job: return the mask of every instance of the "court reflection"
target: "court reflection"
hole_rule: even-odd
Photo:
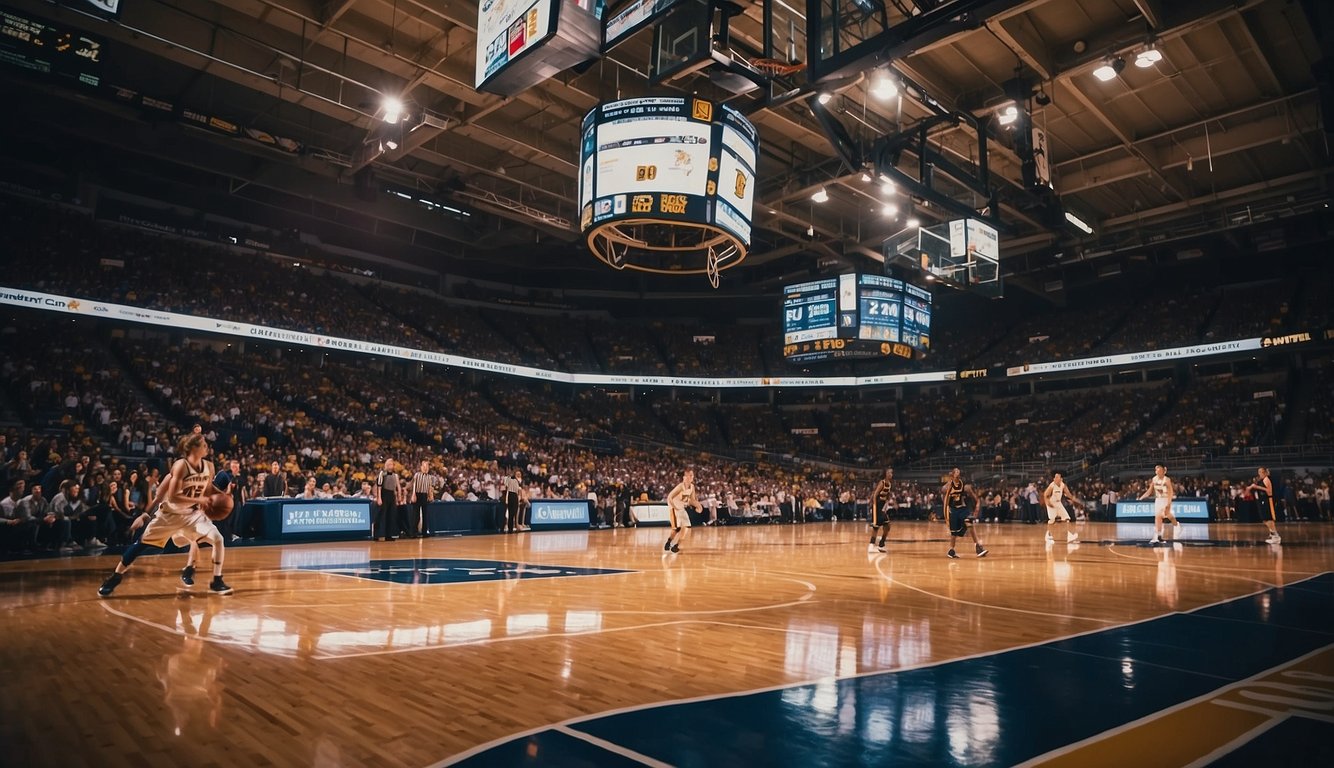
[[[175,737],[197,736],[201,730],[217,728],[221,722],[223,707],[223,691],[222,676],[227,664],[218,651],[206,642],[216,615],[215,601],[205,598],[201,609],[184,603],[178,607],[178,625],[184,634],[181,650],[164,658],[156,677],[163,688],[163,701],[169,713]]]

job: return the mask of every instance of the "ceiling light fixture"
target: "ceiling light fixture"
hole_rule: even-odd
[[[1126,63],[1124,59],[1119,56],[1105,60],[1103,64],[1094,70],[1092,74],[1101,81],[1106,82],[1113,80],[1124,70]]]
[[[1066,211],[1064,215],[1067,221],[1078,229],[1082,231],[1086,234],[1093,234],[1093,227],[1072,212]]]
[[[869,91],[872,95],[881,100],[887,101],[894,98],[898,93],[898,85],[886,70],[879,70],[873,75],[872,82]]]
[[[1018,108],[1014,103],[1010,103],[997,112],[997,117],[998,121],[1001,126],[1011,126],[1018,120],[1019,114]]]
[[[916,228],[920,227],[920,221],[917,217],[912,217],[907,220],[906,224],[910,228]]]
[[[822,187],[810,196],[812,200],[817,203],[823,203],[829,201],[829,195],[827,191],[824,187]]]
[[[403,115],[404,105],[400,99],[393,97],[385,97],[382,103],[383,117],[384,122],[394,124],[398,122]]]
[[[863,172],[861,175],[861,181],[864,183],[868,183],[872,181],[872,178],[869,173]]]
[[[822,92],[817,95],[817,100],[820,105],[825,105],[829,103],[833,98],[833,94],[828,92]]]
[[[891,218],[897,216],[898,212],[898,206],[893,204],[887,204],[883,209],[883,215]]]
[[[1163,59],[1163,54],[1151,43],[1148,48],[1138,54],[1135,60],[1136,67],[1141,68],[1147,68],[1151,67]]]

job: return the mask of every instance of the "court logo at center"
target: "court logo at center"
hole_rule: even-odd
[[[334,575],[401,584],[438,585],[521,579],[550,578],[620,574],[634,572],[627,570],[562,566],[506,561],[443,558],[410,558],[401,559],[372,560],[359,563],[301,565],[296,570],[316,571]]]

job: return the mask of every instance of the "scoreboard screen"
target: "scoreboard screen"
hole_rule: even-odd
[[[476,54],[475,87],[479,87],[515,60],[544,42],[554,33],[559,5],[551,0],[535,0],[529,3],[522,0],[483,0],[479,3]]]
[[[52,76],[93,88],[100,86],[102,60],[106,44],[100,37],[71,28],[62,27],[0,6],[0,61],[36,73]]]
[[[912,350],[924,350],[930,347],[931,294],[922,288],[891,277],[871,274],[846,274],[841,276],[787,286],[784,291],[784,358],[791,363],[803,363],[834,359],[867,358],[890,356],[912,357]]]
[[[858,338],[863,340],[897,342],[901,341],[904,284],[897,279],[875,275],[858,275],[858,288],[859,316]]]
[[[580,150],[579,202],[582,210],[581,229],[615,220],[651,221],[674,220],[717,226],[749,246],[751,238],[758,136],[753,125],[732,107],[686,97],[663,96],[628,99],[600,104],[584,117]]]
[[[808,341],[837,338],[838,334],[837,320],[838,280],[833,278],[787,286],[784,291],[784,344],[790,345]]]

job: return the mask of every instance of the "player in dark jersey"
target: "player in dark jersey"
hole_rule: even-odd
[[[877,482],[871,497],[871,507],[868,520],[871,530],[870,542],[868,546],[868,551],[886,552],[885,544],[891,523],[889,518],[894,502],[892,491],[893,473],[893,468],[886,468],[883,478]],[[881,534],[877,545],[876,539],[877,530]]]
[[[972,498],[974,515],[980,510],[980,500],[970,485],[964,483],[961,478],[961,471],[957,467],[952,470],[949,480],[942,486],[941,492],[944,514],[950,530],[951,537],[950,548],[946,556],[958,559],[955,548],[958,537],[970,536],[974,542],[977,557],[985,557],[989,552],[980,543],[973,528],[969,523],[969,507],[964,498],[965,494]]]
[[[1281,544],[1281,539],[1276,529],[1276,513],[1273,496],[1273,486],[1269,470],[1265,467],[1259,467],[1257,480],[1249,485],[1248,489],[1255,493],[1259,513],[1270,533],[1265,542],[1271,544]]]

